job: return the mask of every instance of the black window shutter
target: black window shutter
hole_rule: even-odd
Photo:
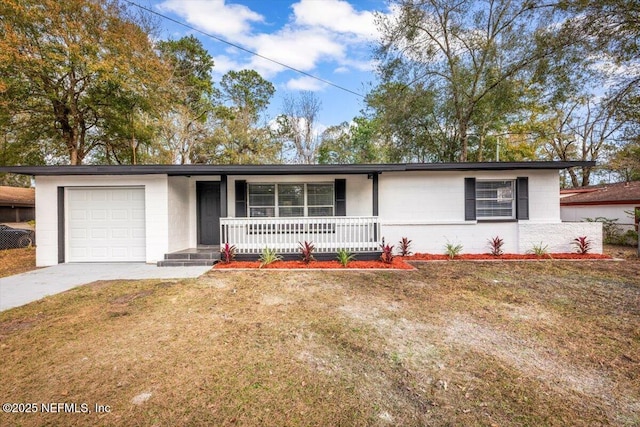
[[[528,177],[517,177],[516,193],[517,197],[516,202],[516,219],[527,220],[529,219],[528,185]]]
[[[336,179],[334,184],[335,206],[335,216],[346,216],[346,179]]]
[[[465,178],[465,220],[476,220],[476,182],[475,178]]]
[[[247,184],[245,180],[236,180],[235,183],[235,217],[247,217]]]

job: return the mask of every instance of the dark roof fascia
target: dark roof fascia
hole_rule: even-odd
[[[412,171],[475,171],[486,170],[490,171],[511,170],[560,170],[575,167],[593,167],[597,164],[592,161],[532,161],[528,162],[475,162],[453,163],[426,163],[422,164],[416,163],[405,164],[405,170]]]
[[[0,207],[22,208],[31,208],[35,207],[35,203],[27,203],[23,202],[17,203],[13,203],[10,201],[1,200],[0,203]]]
[[[590,167],[595,166],[595,162],[564,162],[542,161],[540,162],[494,162],[440,163],[375,164],[317,165],[290,164],[276,165],[109,165],[99,166],[93,165],[71,166],[67,165],[57,166],[16,166],[0,167],[0,173],[11,173],[36,176],[79,175],[136,175],[165,174],[171,176],[228,175],[283,175],[300,174],[304,175],[321,174],[360,174],[411,171],[477,171],[486,170],[490,171],[509,170],[559,170],[574,167]]]
[[[564,202],[560,198],[560,206],[592,206],[625,205],[640,205],[640,199],[633,199],[623,200],[625,199],[617,200],[605,200],[595,201],[573,202]]]

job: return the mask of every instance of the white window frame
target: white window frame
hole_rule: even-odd
[[[247,183],[247,211],[248,217],[258,218],[251,216],[251,208],[274,208],[275,217],[280,217],[279,194],[279,185],[302,185],[304,194],[303,197],[303,217],[309,217],[308,212],[309,207],[316,208],[331,208],[332,212],[331,216],[335,216],[335,198],[332,198],[332,203],[329,205],[308,205],[308,185],[324,185],[331,186],[332,190],[332,194],[335,194],[335,186],[334,182],[310,182],[306,183],[302,182],[281,182],[277,183],[271,182],[257,182],[253,183]],[[273,185],[275,188],[275,200],[274,198],[275,206],[255,206],[250,204],[251,185]]]
[[[476,220],[516,220],[516,180],[510,179],[485,179],[483,180],[476,180],[476,193],[475,197],[476,203]],[[489,201],[502,202],[511,201],[511,215],[485,216],[481,214],[482,209],[479,207],[480,201]],[[511,197],[507,198],[501,195],[500,193],[501,188],[497,188],[496,197],[488,198],[484,198],[478,197],[478,191],[482,191],[479,184],[486,183],[509,183],[511,187]]]

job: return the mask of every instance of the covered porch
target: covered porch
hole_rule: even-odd
[[[378,252],[380,248],[380,225],[377,216],[364,216],[342,217],[333,216],[329,217],[281,217],[259,218],[220,218],[220,231],[221,241],[235,246],[238,254],[242,255],[259,254],[266,248],[272,249],[281,254],[299,253],[300,242],[310,242],[314,244],[316,253],[333,255],[339,250],[344,249],[351,253]]]

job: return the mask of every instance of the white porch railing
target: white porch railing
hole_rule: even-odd
[[[339,249],[345,249],[351,252],[378,251],[380,235],[378,217],[282,217],[260,218],[220,218],[221,235],[221,245],[228,243],[235,246],[238,254],[259,254],[265,248],[275,249],[278,253],[289,253],[298,252],[299,242],[313,242],[317,252],[335,252]]]

